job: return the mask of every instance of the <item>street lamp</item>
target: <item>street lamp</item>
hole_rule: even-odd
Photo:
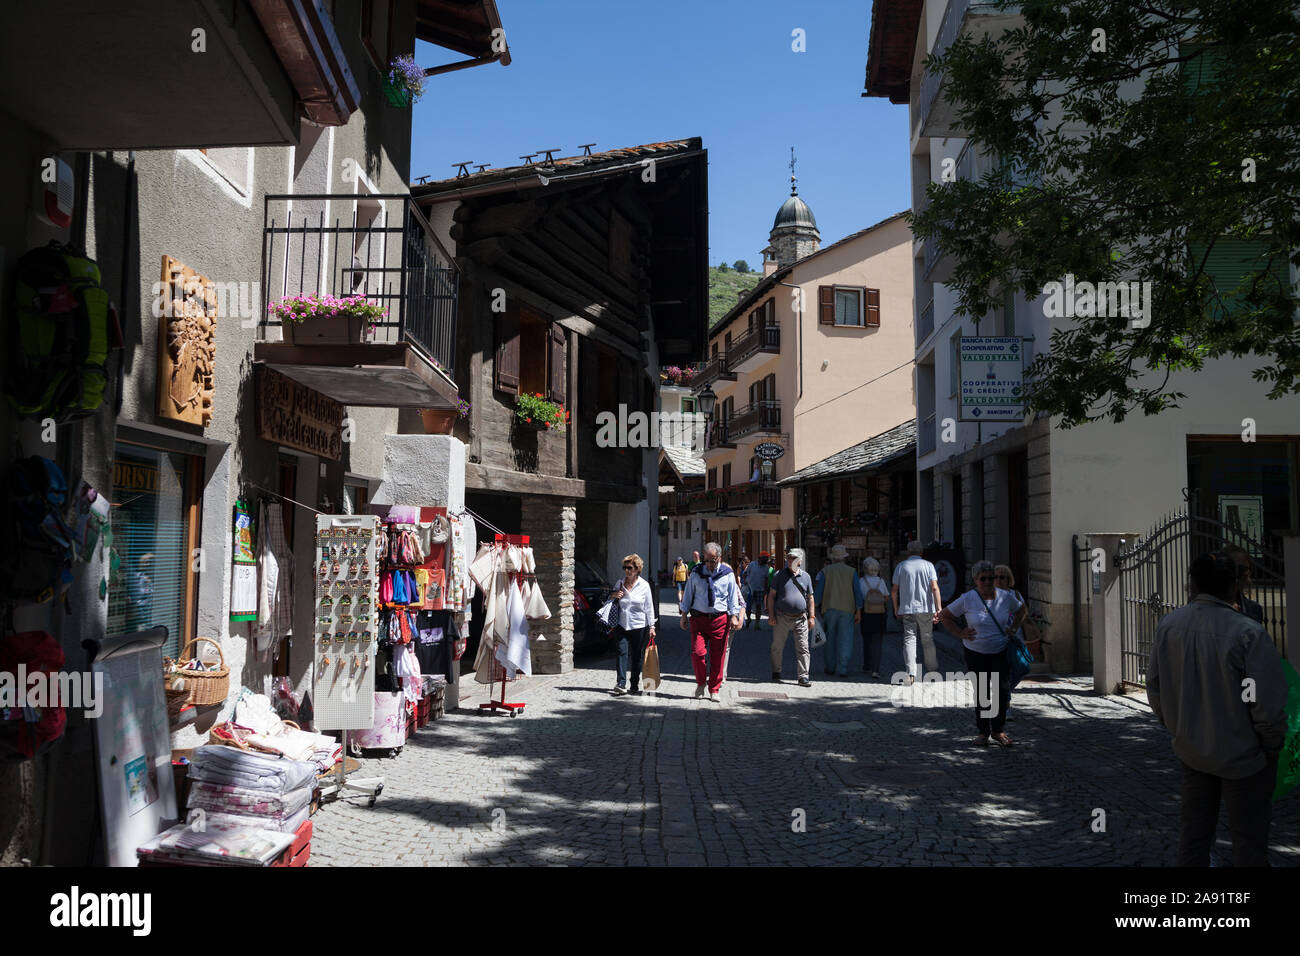
[[[760,460],[760,472],[764,482],[771,482],[774,477],[774,461],[767,459]]]
[[[706,384],[705,389],[697,395],[697,399],[698,409],[706,418],[711,417],[716,407],[717,397],[710,385]]]

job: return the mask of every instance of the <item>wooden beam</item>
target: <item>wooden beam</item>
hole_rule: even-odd
[[[478,463],[467,463],[465,471],[466,488],[472,491],[514,495],[530,494],[623,503],[634,503],[645,498],[645,488],[641,485],[627,485],[526,473]]]

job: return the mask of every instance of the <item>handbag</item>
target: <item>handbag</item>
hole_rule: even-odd
[[[1023,640],[1017,635],[1009,635],[982,597],[979,597],[990,617],[1008,642],[1006,651],[1009,675],[1009,691],[1014,689],[1023,678],[1029,674],[1032,668],[1033,658]]]
[[[657,647],[654,639],[650,639],[645,649],[642,665],[642,690],[653,692],[657,690],[661,682],[661,675]]]
[[[616,625],[615,616],[617,612],[616,602],[609,598],[596,612],[596,618],[606,627],[611,629]]]

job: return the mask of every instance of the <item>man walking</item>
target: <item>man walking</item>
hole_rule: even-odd
[[[849,554],[843,544],[835,544],[830,551],[831,562],[817,576],[814,595],[816,604],[821,610],[827,641],[824,654],[824,669],[826,674],[836,674],[840,677],[847,677],[849,661],[852,654],[854,629],[859,624],[862,598],[858,574],[853,567],[844,563]]]
[[[919,632],[926,672],[932,673],[938,670],[937,652],[933,639],[932,630],[942,609],[942,605],[936,570],[933,564],[921,557],[922,545],[918,540],[908,542],[906,559],[896,567],[893,575],[891,593],[895,616],[902,622],[904,634],[904,658],[908,673],[908,685],[912,684],[918,675],[917,662],[917,640]]]
[[[760,553],[759,558],[747,565],[745,581],[749,589],[748,613],[753,623],[753,629],[759,629],[763,608],[767,601],[769,582],[769,563],[772,557],[765,551]],[[769,622],[771,617],[769,612]]]
[[[796,662],[799,685],[807,687],[811,684],[809,677],[810,663],[809,632],[815,625],[815,599],[813,595],[811,578],[803,568],[805,557],[802,548],[789,548],[786,554],[785,567],[775,573],[767,598],[768,616],[773,628],[773,640],[771,648],[772,674],[774,682],[780,682],[785,643],[792,631],[795,636]]]
[[[1165,616],[1158,624],[1147,673],[1147,695],[1154,714],[1173,735],[1172,748],[1182,764],[1181,831],[1177,862],[1180,867],[1208,865],[1222,799],[1227,806],[1234,867],[1267,866],[1268,835],[1279,753],[1285,739],[1287,686],[1278,652],[1262,627],[1232,606],[1238,595],[1238,566],[1227,553],[1200,554],[1189,567],[1195,597],[1189,603]]]
[[[707,682],[710,701],[717,702],[725,671],[726,657],[730,634],[740,627],[742,608],[739,585],[731,568],[721,561],[721,549],[717,542],[708,542],[704,548],[704,560],[694,568],[688,577],[683,598],[680,603],[681,627],[690,633],[692,640],[692,661],[697,685],[695,697],[704,697]]]

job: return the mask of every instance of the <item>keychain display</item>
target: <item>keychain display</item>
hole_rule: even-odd
[[[311,566],[316,570],[316,665],[314,669],[314,696],[317,726],[324,730],[369,729],[373,721],[373,668],[370,663],[378,643],[378,615],[376,602],[382,600],[378,570],[390,544],[374,516],[321,516],[317,520],[316,554]]]

